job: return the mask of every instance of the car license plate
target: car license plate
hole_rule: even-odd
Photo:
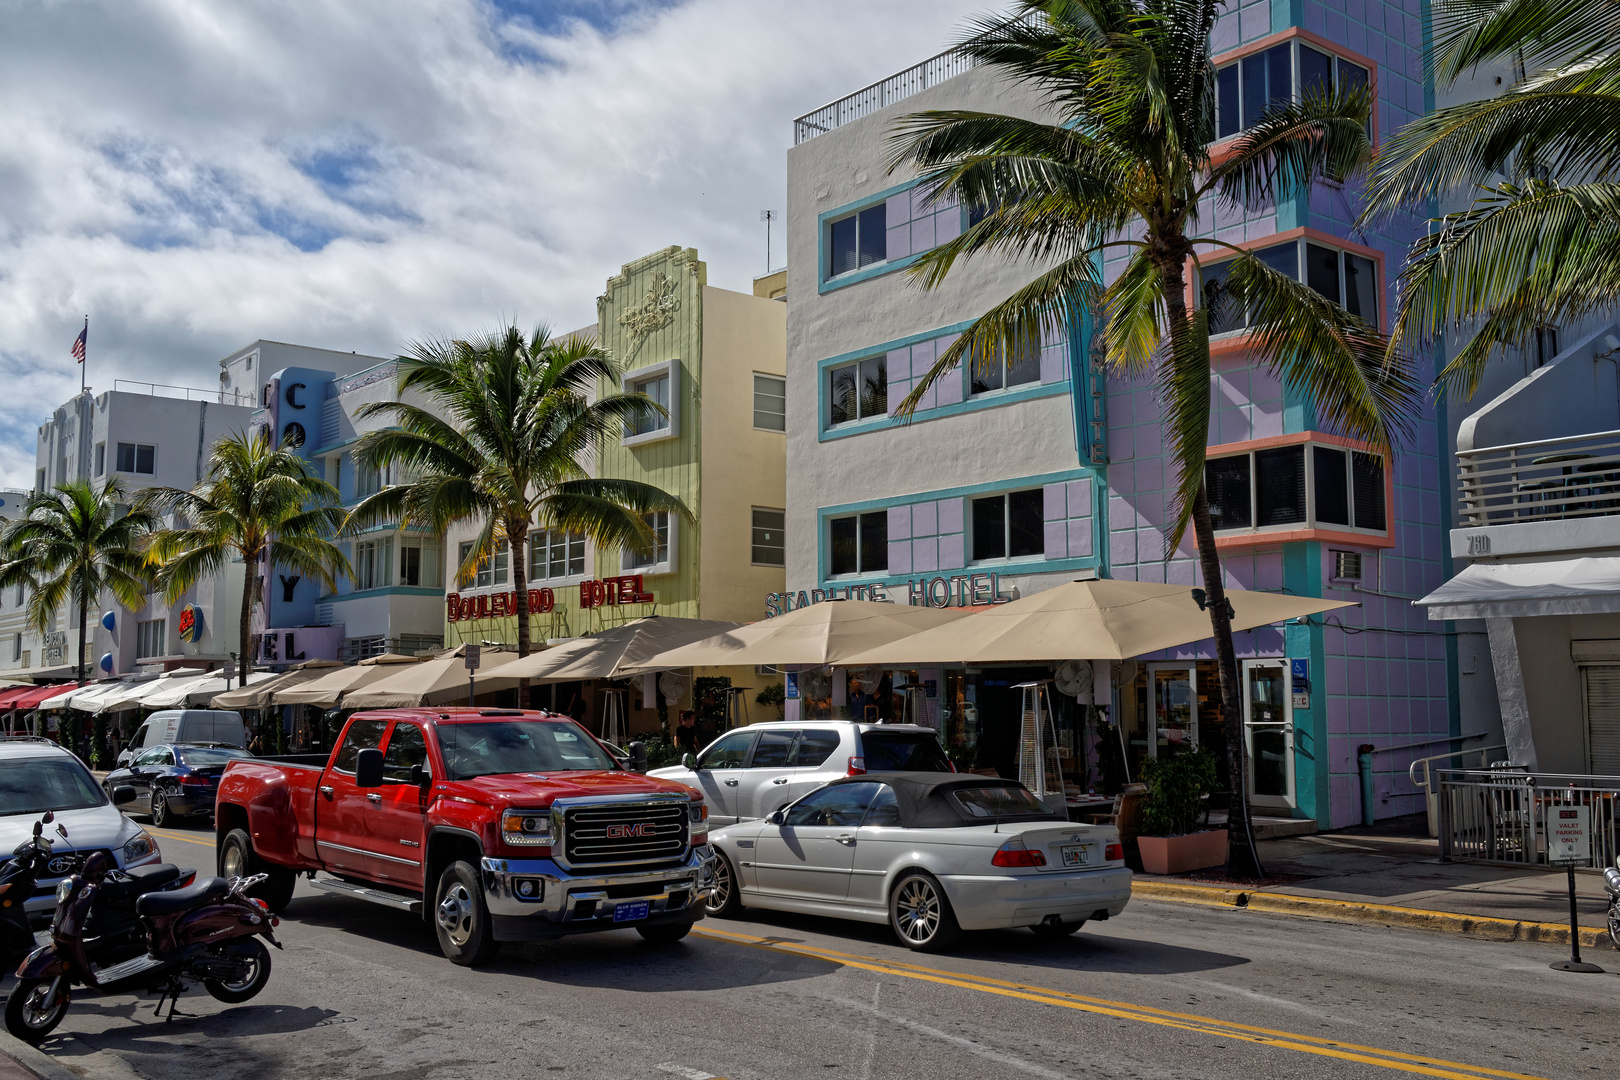
[[[641,901],[633,903],[618,905],[615,909],[613,919],[615,923],[638,920],[648,917],[650,909],[650,901]]]
[[[1071,867],[1087,865],[1089,861],[1089,845],[1066,845],[1061,848],[1061,862],[1064,867]]]

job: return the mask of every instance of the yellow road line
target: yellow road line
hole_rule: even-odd
[[[166,832],[155,832],[155,834],[160,841],[165,841],[174,840],[203,846],[213,849],[216,847],[214,840],[205,841]]]
[[[1543,1080],[1533,1076],[1381,1048],[1233,1022],[985,977],[866,957],[808,945],[792,945],[778,940],[703,928],[694,933],[748,947],[800,955],[865,970],[1166,1027],[1451,1080],[1480,1080],[1483,1076],[1509,1080]]]

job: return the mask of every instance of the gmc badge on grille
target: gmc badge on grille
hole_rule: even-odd
[[[645,836],[650,837],[656,835],[656,827],[654,823],[638,823],[626,825],[610,825],[605,828],[605,836],[609,838],[629,838]]]

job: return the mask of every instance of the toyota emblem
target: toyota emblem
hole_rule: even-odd
[[[49,873],[57,876],[66,875],[72,872],[77,865],[77,860],[74,856],[60,855],[49,860],[46,866]]]

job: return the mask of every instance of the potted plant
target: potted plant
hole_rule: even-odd
[[[1150,874],[1174,874],[1223,865],[1228,859],[1228,834],[1226,829],[1198,829],[1199,820],[1204,811],[1203,798],[1215,789],[1217,782],[1216,760],[1212,754],[1201,747],[1143,763],[1142,778],[1149,788],[1143,802],[1141,831],[1138,841],[1143,870]]]
[[[766,686],[757,694],[755,700],[757,704],[774,707],[778,715],[778,720],[784,716],[785,688],[783,683],[775,683]]]

